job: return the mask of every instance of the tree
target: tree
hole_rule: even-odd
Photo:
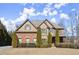
[[[0,30],[0,46],[4,46],[5,44],[5,39],[4,35],[3,30]]]
[[[4,25],[4,31],[5,43],[7,45],[11,45],[12,39],[8,32],[7,31]]]
[[[41,30],[39,26],[37,29],[37,45],[36,43],[37,47],[41,47],[42,43],[41,34]]]
[[[57,30],[56,28],[56,44],[60,43],[59,32],[58,28]]]
[[[50,32],[49,31],[48,38],[48,46],[51,47],[52,45],[52,36]]]
[[[76,33],[78,37],[79,35],[79,12],[77,12],[76,15]]]
[[[79,21],[77,21],[77,16],[78,16],[77,12],[73,12],[70,16],[71,19],[70,20],[71,34],[71,38],[70,39],[71,43],[74,43],[74,39],[76,38],[75,32],[78,36],[79,31],[77,30],[79,30],[78,26],[79,28],[78,22],[79,24]]]
[[[17,37],[15,31],[12,36],[12,45],[15,49],[17,46],[18,42]]]
[[[1,22],[0,20],[0,46],[12,45],[11,44],[11,40],[12,40],[5,27]]]

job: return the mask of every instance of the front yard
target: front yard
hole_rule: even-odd
[[[5,47],[0,47],[0,55],[79,55],[79,49],[75,49],[67,48],[58,48],[54,47],[50,48],[19,48]]]

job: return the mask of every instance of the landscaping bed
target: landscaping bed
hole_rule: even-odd
[[[54,45],[57,47],[64,48],[74,48],[79,49],[79,44],[67,43],[59,43]]]

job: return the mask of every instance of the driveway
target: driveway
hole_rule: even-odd
[[[48,48],[13,48],[10,46],[6,46],[8,47],[0,47],[0,55],[79,55],[79,49],[75,49],[67,48],[54,48],[56,47]]]

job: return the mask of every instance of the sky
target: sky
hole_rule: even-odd
[[[69,23],[71,19],[70,16],[71,15],[75,12],[79,10],[79,3],[0,3],[0,19],[3,24],[4,24],[8,31],[15,31],[17,27],[18,26],[22,23],[27,19],[32,20],[43,20],[47,19],[51,22],[53,23],[53,22],[58,24],[59,23],[63,21],[64,20],[65,20],[64,24],[65,24],[68,31],[70,31],[70,26],[69,28],[70,23]]]

